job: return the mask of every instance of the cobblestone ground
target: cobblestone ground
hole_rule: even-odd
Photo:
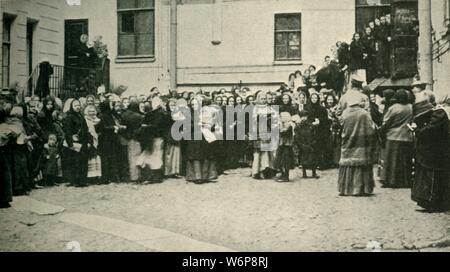
[[[104,216],[171,231],[198,240],[240,251],[351,251],[364,250],[369,241],[377,241],[383,245],[384,250],[450,251],[450,214],[424,214],[410,199],[410,191],[377,188],[373,197],[367,198],[339,197],[337,193],[337,170],[322,172],[320,180],[301,179],[299,169],[291,173],[292,183],[280,184],[273,181],[258,181],[250,179],[250,169],[239,169],[219,179],[219,183],[204,185],[187,184],[183,179],[169,180],[157,185],[116,184],[78,188],[62,186],[32,191],[31,198],[48,203],[65,207],[65,213],[76,212]],[[8,209],[0,211],[0,251],[65,251],[65,243],[74,240],[79,241],[83,251],[150,251],[149,249],[118,237],[93,231],[59,221],[61,215],[43,216]]]

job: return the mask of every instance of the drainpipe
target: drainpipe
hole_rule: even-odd
[[[177,89],[177,0],[170,0],[170,66],[169,70],[170,74],[170,91],[176,91]]]
[[[420,17],[419,24],[420,33],[419,40],[420,68],[420,77],[422,82],[426,83],[428,89],[433,91],[433,60],[432,49],[433,45],[432,36],[432,27],[431,4],[431,0],[419,0],[418,3],[419,19]]]

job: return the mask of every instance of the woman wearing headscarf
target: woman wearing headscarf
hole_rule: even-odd
[[[237,135],[238,131],[238,112],[239,111],[234,111],[243,107],[236,105],[236,100],[235,96],[230,96],[227,100],[227,105],[224,109],[223,114],[223,133],[224,141],[222,142],[223,154],[227,156],[224,157],[225,160],[224,167],[225,170],[235,169],[239,167],[239,162],[243,148],[241,145],[241,141],[238,141]],[[233,112],[233,110],[235,114],[228,116],[228,112]],[[226,138],[229,137],[230,139]]]
[[[128,140],[128,155],[129,173],[130,181],[141,181],[141,172],[140,167],[136,166],[136,162],[142,151],[139,135],[143,122],[145,114],[145,106],[144,102],[132,101],[129,106],[127,110],[122,114],[122,119],[123,125],[127,127],[126,132],[126,136]]]
[[[12,148],[11,150],[12,143],[14,143],[18,135],[10,128],[6,122],[8,117],[10,108],[10,104],[0,102],[0,170],[0,209],[7,208],[11,207],[9,203],[13,200],[13,167]]]
[[[373,171],[376,136],[375,131],[375,126],[368,112],[363,107],[364,101],[358,96],[353,96],[347,100],[348,104],[347,109],[343,112],[342,119],[342,144],[340,166],[338,182],[339,192],[341,196],[367,196],[372,194],[375,185]]]
[[[30,145],[29,164],[28,162],[30,179],[32,180],[32,187],[35,187],[35,182],[42,182],[41,163],[41,157],[43,150],[44,144],[46,141],[43,136],[43,132],[41,127],[38,121],[38,115],[42,109],[43,104],[39,102],[38,97],[34,97],[36,99],[29,102],[28,107],[23,106],[23,116],[22,118],[23,124],[28,135],[30,135]]]
[[[277,148],[278,142],[274,143],[271,137],[271,131],[276,124],[271,121],[278,117],[275,112],[268,104],[266,92],[259,92],[257,95],[256,104],[253,110],[252,120],[254,128],[257,132],[257,139],[254,143],[254,147],[252,171],[253,178],[258,179],[270,179],[275,176],[274,163],[275,152]]]
[[[144,118],[143,123],[146,127],[144,127],[141,137],[141,142],[143,151],[138,160],[138,164],[142,170],[143,178],[150,182],[159,183],[163,181],[164,173],[164,139],[167,135],[167,131],[171,124],[170,116],[164,111],[162,100],[158,97],[154,97],[152,100],[152,111],[148,112]]]
[[[65,179],[71,186],[82,187],[87,185],[88,164],[89,156],[89,149],[93,142],[92,136],[90,134],[86,121],[81,113],[81,103],[76,99],[71,100],[69,111],[66,114],[66,116],[63,121],[63,126],[65,138],[63,157],[63,174]]]
[[[385,156],[383,168],[381,175],[380,180],[384,187],[395,188],[411,188],[412,182],[412,170],[413,148],[413,135],[408,126],[412,123],[413,117],[413,110],[412,105],[408,103],[408,93],[404,90],[398,90],[395,95],[395,99],[396,103],[389,108],[384,117],[383,124],[380,129],[380,133],[386,138]]]
[[[201,104],[202,102],[200,97],[191,99],[189,103],[190,109],[191,126],[189,131],[191,139],[186,140],[186,179],[188,182],[192,182],[196,184],[200,184],[212,182],[218,178],[218,171],[216,165],[216,159],[214,156],[213,148],[214,146],[206,141],[204,133],[202,133],[202,128],[206,128],[212,130],[211,122],[206,123],[206,120],[202,120],[201,113],[202,109]],[[208,109],[209,113],[212,114],[217,111],[209,106]],[[196,135],[201,137],[201,139],[197,139]]]
[[[123,165],[128,160],[123,155],[121,141],[120,143],[119,133],[125,131],[126,127],[121,124],[120,117],[114,113],[114,103],[107,100],[100,104],[100,122],[97,126],[99,135],[99,151],[101,158],[101,166],[103,183],[118,183],[125,180],[128,174]]]
[[[384,170],[383,168],[385,164],[386,152],[386,139],[383,134],[379,134],[380,139],[379,144],[379,163],[378,174],[381,178],[381,174]],[[391,89],[388,89],[383,91],[383,99],[382,103],[384,107],[382,111],[383,111],[383,117],[387,113],[389,109],[393,104],[395,100],[394,98],[395,94],[395,91]],[[374,120],[375,124],[377,124],[378,120]],[[379,119],[383,120],[382,118]]]
[[[46,142],[49,134],[53,134],[54,133],[53,120],[52,114],[55,109],[55,103],[54,99],[48,96],[44,100],[43,104],[44,106],[41,112],[37,115],[37,119],[38,123],[42,130],[42,136],[44,141]]]
[[[97,111],[94,105],[88,105],[84,110],[84,118],[85,118],[89,133],[92,138],[92,144],[89,150],[88,172],[87,177],[94,182],[97,183],[101,177],[102,172],[101,169],[101,159],[98,153],[99,141],[99,135],[97,131],[97,127],[101,121],[97,116]]]
[[[164,162],[164,176],[171,178],[177,178],[181,173],[182,160],[181,159],[181,142],[175,140],[172,136],[172,127],[175,122],[185,120],[185,117],[182,113],[177,106],[177,99],[171,98],[167,103],[166,108],[167,112],[171,119],[166,133],[165,139]]]
[[[320,96],[316,93],[312,93],[309,100],[305,110],[309,113],[308,117],[315,129],[315,134],[318,139],[327,139],[328,136],[329,138],[331,123],[328,118],[328,113],[325,107],[320,104]],[[314,151],[317,155],[317,166],[320,166],[322,170],[327,168],[327,163],[324,159],[325,147],[323,142],[318,141],[316,147],[315,145]],[[313,176],[319,179],[319,176],[315,175]]]
[[[338,102],[335,96],[329,93],[325,98],[325,108],[327,109],[328,117],[329,122],[331,122],[331,129],[330,134],[328,134],[329,140],[327,145],[327,149],[325,153],[325,161],[329,162],[331,167],[336,167],[339,165],[341,146],[341,125],[337,114],[338,110]]]
[[[418,94],[416,97],[416,103],[414,106],[414,123],[416,124],[415,135],[416,154],[415,161],[415,177],[412,188],[412,200],[429,212],[441,212],[448,211],[450,207],[449,176],[448,167],[450,160],[448,151],[450,142],[449,135],[449,120],[446,113],[443,109],[433,107],[426,95]]]

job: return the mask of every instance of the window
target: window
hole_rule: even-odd
[[[275,61],[294,60],[301,60],[301,16],[300,12],[295,14],[275,14]]]
[[[356,4],[356,32],[364,33],[365,28],[369,22],[373,22],[376,19],[391,13],[391,4],[392,0],[355,0]]]
[[[155,11],[154,4],[154,0],[117,0],[118,18],[118,57],[154,57],[154,36],[155,29],[154,24],[154,15]]]
[[[11,27],[12,19],[9,18],[5,16],[3,20],[3,25],[2,46],[2,87],[3,89],[7,89],[9,88],[10,80],[10,58],[11,36]]]

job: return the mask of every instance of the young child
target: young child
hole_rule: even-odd
[[[60,149],[59,149],[57,136],[54,134],[50,134],[48,137],[48,142],[44,145],[43,156],[43,166],[44,186],[54,186],[58,175],[58,161],[60,158]]]
[[[299,114],[299,119],[295,128],[295,135],[294,139],[295,143],[298,147],[299,151],[299,160],[302,167],[303,173],[303,178],[308,178],[307,173],[308,169],[312,170],[312,174],[313,178],[319,178],[316,172],[318,162],[317,157],[316,151],[314,149],[318,140],[314,132],[315,130],[311,120],[308,119],[308,111],[301,111]]]
[[[294,133],[293,127],[295,127],[291,114],[287,112],[281,112],[280,115],[281,122],[279,146],[277,150],[275,165],[275,168],[281,170],[281,176],[277,180],[277,182],[289,182],[289,175],[290,169],[294,168],[294,161],[293,142],[294,138],[293,131]]]
[[[63,128],[62,122],[64,118],[64,113],[58,110],[55,110],[52,115],[53,119],[53,125],[54,131],[57,137],[57,139],[59,150],[61,150],[63,143],[65,140],[65,136]],[[62,157],[62,152],[61,154],[61,158],[57,159],[58,172],[56,180],[57,183],[61,183],[64,181],[63,178],[62,162],[63,158]]]

